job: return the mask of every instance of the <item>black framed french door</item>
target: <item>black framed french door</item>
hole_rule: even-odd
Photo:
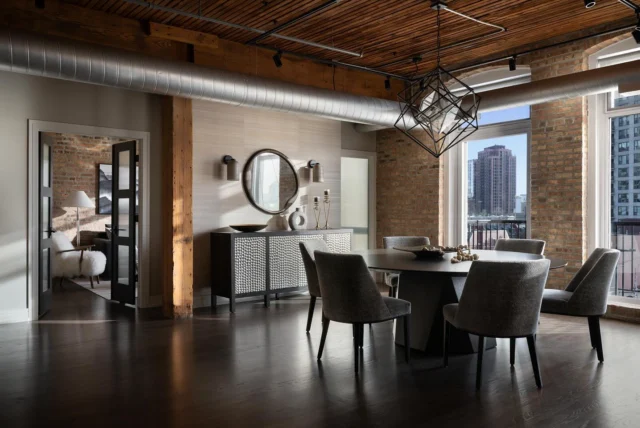
[[[51,143],[45,135],[39,134],[39,159],[38,188],[39,202],[38,225],[38,316],[40,317],[50,310],[51,306],[52,294],[51,261],[52,257],[51,253],[52,249],[51,241],[52,229],[52,208],[53,202],[52,179],[53,152]]]
[[[112,145],[112,223],[111,260],[112,266],[111,299],[124,303],[135,305],[136,299],[137,264],[136,255],[136,218],[137,181],[136,166],[136,149],[137,143],[135,140]]]

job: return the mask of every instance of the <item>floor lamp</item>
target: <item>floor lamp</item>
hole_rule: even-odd
[[[80,229],[79,208],[95,208],[94,204],[84,191],[76,191],[71,193],[62,206],[69,207],[76,207],[77,233],[76,245],[80,247]]]

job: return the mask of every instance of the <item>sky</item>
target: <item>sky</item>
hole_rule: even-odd
[[[512,136],[473,141],[468,142],[468,160],[477,159],[479,150],[495,145],[503,145],[513,153],[516,157],[516,195],[527,194],[527,134],[521,134]],[[521,119],[529,117],[529,106],[524,107],[518,107],[506,110],[481,114],[479,121],[479,125],[484,125]]]

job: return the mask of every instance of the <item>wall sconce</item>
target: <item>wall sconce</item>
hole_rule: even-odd
[[[240,181],[240,169],[237,161],[233,157],[229,155],[225,155],[223,158],[223,163],[227,165],[227,181]]]
[[[310,160],[308,163],[308,166],[312,172],[312,181],[321,183],[324,182],[324,176],[323,169],[322,165],[318,162],[314,160]]]

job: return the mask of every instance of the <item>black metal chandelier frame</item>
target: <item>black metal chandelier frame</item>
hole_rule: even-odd
[[[417,144],[437,158],[478,130],[478,110],[481,98],[466,84],[440,66],[440,5],[436,1],[433,6],[437,11],[437,63],[436,68],[420,78],[416,78],[402,91],[398,95],[401,112],[394,126]],[[448,87],[460,85],[455,95]]]

